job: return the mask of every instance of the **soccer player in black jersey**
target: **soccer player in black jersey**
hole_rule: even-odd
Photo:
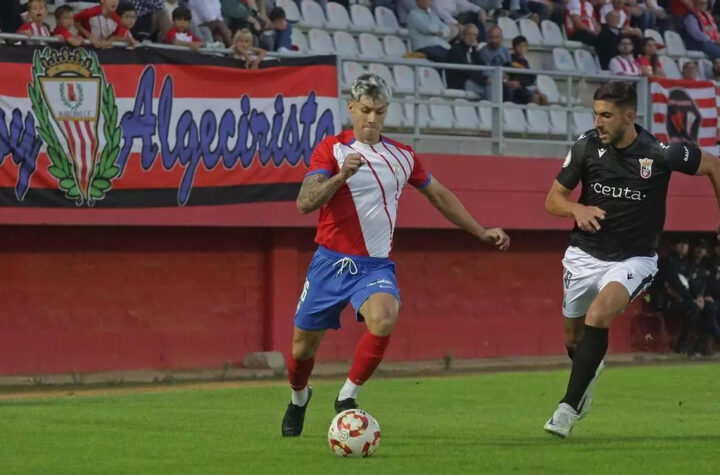
[[[574,218],[575,225],[570,235],[570,244],[563,259],[564,271],[563,277],[564,293],[563,307],[566,348],[573,364],[566,392],[557,409],[545,425],[545,430],[562,438],[569,435],[575,422],[587,414],[592,398],[593,386],[603,367],[603,361],[608,345],[608,329],[615,316],[621,313],[628,303],[649,286],[657,270],[656,250],[665,219],[666,196],[671,172],[678,171],[686,174],[708,176],[720,204],[720,160],[694,145],[682,143],[663,144],[647,131],[635,124],[637,97],[633,84],[614,80],[603,85],[594,93],[595,128],[581,135],[571,149],[547,196],[545,207],[551,215]],[[569,199],[571,191],[582,182],[582,192],[578,203]]]

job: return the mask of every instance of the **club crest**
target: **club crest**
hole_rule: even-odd
[[[653,159],[643,158],[639,159],[640,169],[640,174],[642,178],[647,179],[651,178],[652,171],[652,167]]]

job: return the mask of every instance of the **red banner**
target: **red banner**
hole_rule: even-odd
[[[0,222],[14,222],[12,209],[22,208],[23,222],[44,222],[49,207],[64,222],[71,223],[78,219],[121,224],[140,208],[162,208],[174,217],[166,224],[195,224],[198,208],[238,205],[244,203],[294,200],[316,143],[339,130],[336,71],[334,56],[269,61],[261,70],[242,69],[242,61],[187,52],[146,49],[112,51],[43,47],[5,46],[0,51],[3,80],[0,84]]]

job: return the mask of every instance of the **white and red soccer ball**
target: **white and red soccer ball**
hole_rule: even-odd
[[[359,409],[350,409],[337,414],[331,423],[328,433],[328,441],[333,454],[344,457],[370,457],[376,450],[380,441],[380,426],[376,419],[368,413]]]

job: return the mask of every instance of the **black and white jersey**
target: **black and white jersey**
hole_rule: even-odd
[[[570,150],[557,177],[557,181],[566,188],[573,189],[582,181],[582,190],[579,202],[584,205],[599,207],[605,211],[605,219],[600,222],[601,230],[595,233],[586,232],[575,226],[571,232],[570,244],[601,260],[618,261],[637,256],[655,256],[666,213],[666,198],[671,171],[678,171],[691,175],[697,172],[700,162],[700,150],[696,145],[675,143],[668,145],[663,144],[642,127],[635,125],[638,136],[627,148],[619,149],[603,145],[594,129],[582,134]]]

